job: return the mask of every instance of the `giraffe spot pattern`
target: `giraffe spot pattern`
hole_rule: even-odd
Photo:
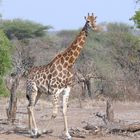
[[[60,64],[57,66],[57,70],[60,71],[62,70],[62,66]]]
[[[74,58],[72,55],[69,60],[69,63],[73,63],[75,59]]]
[[[61,64],[65,63],[64,62],[64,58],[62,56],[61,58]]]
[[[83,46],[85,42],[81,40],[79,44],[81,46]]]

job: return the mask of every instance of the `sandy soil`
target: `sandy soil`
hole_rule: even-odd
[[[14,125],[11,125],[6,123],[6,115],[5,108],[6,110],[8,100],[6,99],[0,99],[0,140],[30,140],[33,138],[30,138],[27,132],[28,120],[26,107],[28,103],[27,102],[27,101],[23,99],[19,99],[18,102],[17,119]],[[83,128],[85,125],[84,121],[85,122],[90,122],[96,125],[98,125],[103,123],[101,119],[96,117],[94,114],[97,112],[99,112],[103,114],[105,113],[105,102],[101,101],[84,101],[82,104],[82,108],[80,108],[80,105],[78,100],[72,100],[74,101],[70,101],[67,116],[68,114],[68,120],[69,128]],[[140,103],[128,102],[123,103],[119,102],[116,102],[113,104],[115,116],[115,120],[117,121],[121,120],[132,123],[135,122],[140,122]],[[37,123],[39,129],[42,130],[46,127],[49,119],[52,113],[52,104],[44,100],[40,100],[36,106],[35,111],[35,115]],[[62,110],[60,106],[59,112],[57,117],[52,124],[48,127],[47,128],[48,130],[52,129],[54,133],[46,134],[45,134],[38,138],[38,140],[62,140],[61,136],[63,131],[63,121]],[[140,138],[140,137],[133,136],[133,137],[117,135],[109,134],[111,135],[91,135],[86,137],[85,139],[88,140],[139,140]],[[12,132],[16,128],[21,128],[21,131]],[[74,138],[73,136],[72,140],[82,140],[82,138]],[[6,131],[9,130],[9,132],[5,134],[1,134]]]

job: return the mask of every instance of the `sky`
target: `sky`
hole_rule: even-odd
[[[136,7],[135,0],[2,0],[1,4],[0,5],[0,13],[2,14],[2,18],[5,19],[11,19],[18,18],[31,20],[40,23],[44,25],[49,25],[53,26],[53,30],[72,29],[78,29],[84,25],[85,19],[84,21],[84,16],[86,16],[88,12],[90,13],[94,12],[97,17],[97,23],[107,22],[121,22],[132,25],[130,24],[134,23],[128,19],[133,16],[136,9]]]

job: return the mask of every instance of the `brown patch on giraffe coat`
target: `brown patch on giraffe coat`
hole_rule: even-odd
[[[68,65],[68,63],[66,61],[63,66],[64,66],[65,69]]]
[[[67,74],[67,70],[63,70],[63,75],[66,75]]]
[[[42,76],[39,80],[40,80],[41,83],[43,80]]]
[[[80,54],[76,51],[75,50],[74,55],[75,57],[79,55]]]
[[[39,81],[38,79],[36,82],[38,86],[40,82]]]
[[[57,66],[57,70],[60,71],[62,70],[62,66],[60,64]]]
[[[58,65],[60,63],[60,59],[56,60],[55,64]]]
[[[40,77],[39,73],[38,75],[37,73],[36,78],[39,79]]]
[[[55,84],[56,80],[56,78],[53,78],[51,81],[51,85]]]
[[[84,36],[82,36],[82,39],[85,40],[87,38]]]
[[[72,73],[68,71],[67,76],[70,77],[72,76]]]
[[[55,83],[58,85],[61,83],[58,81]]]
[[[75,59],[74,58],[72,55],[69,60],[69,63],[73,63]]]
[[[74,44],[70,47],[74,50],[75,50],[77,46],[78,45]]]
[[[62,82],[65,84],[66,84],[66,80],[65,78]]]
[[[77,42],[80,42],[81,41],[81,37],[78,37]]]
[[[58,73],[55,69],[54,72],[52,74],[53,77],[57,76]]]
[[[57,81],[59,82],[63,81],[58,77],[57,76]]]
[[[60,58],[61,56],[61,54],[59,54],[56,56],[56,60]]]
[[[68,55],[65,59],[67,61],[69,59]]]
[[[55,65],[53,64],[50,69],[50,73],[52,73],[54,71],[55,67]]]
[[[40,73],[41,72],[37,71],[34,73],[39,75]]]
[[[79,47],[77,47],[77,51],[80,52],[81,48]]]
[[[85,42],[82,40],[81,40],[79,44],[81,46],[83,46]]]
[[[43,73],[43,78],[46,79],[46,75],[44,74]]]
[[[60,74],[57,76],[62,77],[62,73],[58,73]]]
[[[68,52],[65,52],[63,55],[65,58],[68,54]]]
[[[71,52],[70,50],[68,53],[68,56],[72,56],[73,54],[72,50]]]
[[[42,84],[45,85],[45,81],[43,81]]]
[[[58,88],[62,88],[63,86],[64,85],[60,84],[59,83]]]
[[[49,82],[48,81],[48,80],[45,81],[46,83],[47,86]]]
[[[69,81],[69,78],[66,78],[66,83],[70,82]]]
[[[61,64],[64,64],[64,57],[61,57]]]
[[[57,87],[57,84],[55,84],[53,85],[51,86],[55,88]]]

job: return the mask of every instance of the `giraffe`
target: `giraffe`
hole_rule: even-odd
[[[84,26],[80,32],[70,46],[56,56],[49,64],[42,66],[34,67],[30,69],[26,85],[26,96],[29,102],[27,109],[28,109],[29,125],[29,129],[31,136],[37,136],[39,132],[38,131],[37,126],[34,115],[34,107],[42,93],[50,94],[52,95],[53,111],[51,119],[53,119],[57,116],[58,110],[59,95],[62,94],[63,96],[63,108],[64,128],[64,133],[67,139],[69,140],[72,138],[71,137],[68,130],[67,115],[66,116],[67,110],[67,105],[73,77],[72,67],[79,56],[82,48],[84,47],[89,30],[90,28],[94,31],[98,30],[97,29],[96,24],[96,19],[97,17],[92,13],[90,16],[88,12],[88,16],[84,18],[86,21]]]

